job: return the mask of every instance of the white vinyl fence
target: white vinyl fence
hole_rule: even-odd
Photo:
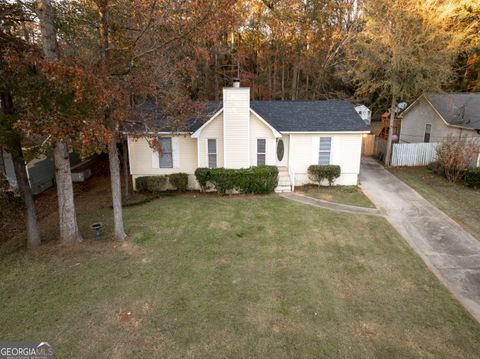
[[[400,144],[393,144],[392,158],[391,165],[394,166],[424,166],[436,160],[436,148],[438,145],[438,143],[404,143]]]

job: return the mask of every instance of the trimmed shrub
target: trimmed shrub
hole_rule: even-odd
[[[144,176],[136,178],[136,187],[139,192],[148,192],[157,193],[166,190],[167,176]]]
[[[210,169],[208,168],[197,168],[195,171],[195,176],[202,190],[205,191],[205,190],[207,186],[207,182],[209,181],[210,177]]]
[[[243,185],[240,190],[246,193],[262,194],[266,194],[270,193],[274,191],[278,184],[278,168],[275,166],[260,166],[258,167],[251,167],[245,170],[243,177],[244,180]]]
[[[465,170],[464,178],[464,182],[468,187],[479,188],[480,188],[480,167],[474,167],[476,168],[471,168],[466,171]]]
[[[186,192],[187,191],[188,183],[188,174],[184,173],[173,173],[168,176],[169,181],[171,185],[175,187],[178,191],[182,192]]]
[[[322,180],[327,180],[331,187],[335,181],[341,174],[341,170],[340,166],[336,165],[312,165],[308,167],[308,174],[309,178],[312,182],[317,183],[320,187]]]
[[[240,184],[240,179],[239,175],[235,175],[238,170],[230,169],[218,168],[214,168],[209,171],[208,180],[210,182],[214,185],[220,195],[224,195],[228,190],[233,190],[237,188],[235,187],[240,187],[239,182]]]
[[[220,195],[224,195],[228,191],[236,190],[242,193],[265,194],[273,192],[278,184],[278,168],[274,166],[260,166],[241,169],[234,169],[216,168],[210,169],[200,168],[195,171],[196,178],[202,188],[205,188],[208,182],[214,185],[217,191]]]

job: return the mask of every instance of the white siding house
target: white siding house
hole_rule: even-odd
[[[250,101],[250,89],[236,86],[223,89],[223,102],[212,107],[216,109],[205,122],[192,121],[184,131],[167,131],[163,129],[149,135],[160,136],[162,148],[166,148],[161,155],[150,147],[147,140],[128,136],[130,171],[135,183],[135,178],[148,175],[162,175],[180,172],[189,173],[189,187],[193,189],[199,188],[194,176],[195,169],[199,167],[211,167],[242,168],[260,165],[276,165],[289,182],[288,189],[309,183],[307,172],[308,167],[313,164],[333,164],[341,166],[341,176],[335,183],[342,185],[357,185],[360,166],[362,135],[369,132],[369,128],[357,113],[350,102],[339,100],[315,101]]]
[[[363,105],[359,105],[355,107],[355,109],[362,119],[369,125],[371,124],[371,111],[367,106]]]

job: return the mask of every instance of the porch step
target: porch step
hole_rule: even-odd
[[[289,185],[279,185],[275,188],[275,192],[278,193],[292,192],[291,191],[291,186]]]
[[[288,179],[279,179],[278,184],[280,186],[290,186],[291,184],[290,180]]]
[[[278,177],[278,184],[276,188],[275,187],[275,192],[280,193],[287,192],[291,192],[291,183],[290,178],[287,167],[278,167],[279,172]]]

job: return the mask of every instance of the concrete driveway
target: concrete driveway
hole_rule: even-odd
[[[426,200],[410,187],[386,170],[377,162],[370,158],[363,158],[360,173],[360,186],[364,192],[377,207],[385,214],[387,219],[408,242],[422,258],[432,271],[458,299],[473,316],[480,322],[480,242],[464,230],[453,220]]]

